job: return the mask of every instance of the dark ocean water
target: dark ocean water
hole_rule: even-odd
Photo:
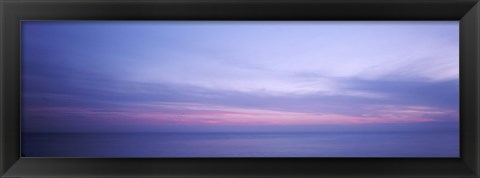
[[[431,133],[413,132],[385,133],[380,132],[376,133],[22,133],[22,155],[26,157],[459,157],[459,143],[458,132],[443,132]]]

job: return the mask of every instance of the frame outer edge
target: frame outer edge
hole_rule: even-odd
[[[468,14],[472,13],[470,18],[472,18],[475,23],[475,30],[472,34],[474,39],[472,39],[475,43],[474,47],[477,47],[474,52],[474,57],[471,59],[474,60],[475,68],[476,69],[474,73],[475,75],[473,82],[475,82],[474,86],[476,90],[475,91],[475,106],[477,107],[475,111],[475,115],[472,119],[474,122],[476,128],[472,136],[477,141],[472,144],[472,146],[475,146],[474,152],[475,156],[473,161],[474,165],[467,164],[472,170],[476,178],[480,178],[480,139],[479,141],[480,135],[480,108],[478,108],[480,103],[480,48],[479,50],[480,42],[480,3],[479,1],[466,13]]]
[[[470,83],[469,87],[460,87],[460,95],[461,101],[460,103],[461,117],[464,117],[460,124],[461,140],[461,157],[466,166],[471,170],[473,174],[471,177],[480,178],[480,131],[480,110],[479,106],[480,102],[480,51],[479,47],[480,45],[480,4],[478,0],[460,20],[460,58],[469,58],[460,61],[460,70],[466,70],[460,73],[460,81],[464,83]],[[472,49],[466,49],[463,45],[472,46]],[[465,96],[465,92],[470,92],[469,97]],[[471,131],[464,131],[468,128]],[[465,71],[469,71],[467,76]],[[469,156],[464,156],[467,152]],[[465,86],[463,83],[461,86]],[[469,146],[466,149],[465,146]]]
[[[6,174],[16,163],[19,159],[19,154],[14,154],[20,150],[18,149],[12,153],[13,150],[18,147],[17,143],[20,142],[15,138],[20,138],[18,133],[10,133],[18,127],[15,120],[11,119],[11,117],[6,117],[15,112],[15,106],[11,103],[15,96],[13,95],[7,95],[8,92],[12,92],[13,85],[8,85],[12,80],[8,77],[12,77],[12,60],[15,65],[14,57],[20,54],[15,54],[15,45],[7,45],[17,38],[17,34],[9,34],[8,31],[12,29],[11,23],[16,24],[16,21],[19,19],[15,10],[12,8],[13,2],[6,0],[0,0],[0,178],[8,177]]]
[[[4,98],[5,74],[4,66],[5,60],[4,48],[6,48],[5,43],[5,36],[4,31],[6,27],[4,26],[5,22],[5,16],[4,5],[7,3],[14,2],[11,0],[0,0],[0,99],[3,99],[0,102],[0,166],[0,177],[3,177],[8,169],[6,163],[4,159],[5,153],[5,139],[6,135],[5,116],[4,110],[5,104]],[[476,177],[478,177],[480,172],[480,150],[477,149],[480,148],[480,144],[478,141],[474,144],[477,148],[475,161],[476,165],[473,167]],[[475,131],[475,138],[479,139],[480,132],[478,128],[480,128],[480,111],[478,108],[475,113],[476,125],[477,129]],[[478,49],[475,51],[476,69],[474,73],[478,76],[480,76],[480,52]],[[478,3],[471,9],[475,11],[475,20],[479,21],[480,17],[480,4]],[[480,24],[476,22],[476,27],[477,31],[475,33],[476,36],[474,37],[477,44],[480,44]],[[475,88],[480,89],[480,78],[476,77],[475,83],[476,81]],[[480,90],[477,90],[476,91],[476,103],[480,102]]]

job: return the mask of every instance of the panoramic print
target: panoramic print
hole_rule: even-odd
[[[22,21],[22,73],[21,147],[23,157],[155,157],[159,158],[200,157],[214,158],[219,157],[459,157],[459,21],[201,21]]]

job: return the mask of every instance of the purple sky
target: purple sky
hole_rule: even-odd
[[[457,21],[371,22],[178,22],[171,21],[139,22],[94,22],[90,21],[62,22],[31,21],[22,23],[22,76],[23,80],[22,111],[23,132],[44,132],[142,131],[314,131],[345,130],[349,131],[387,130],[410,131],[458,129],[459,61],[459,26]]]

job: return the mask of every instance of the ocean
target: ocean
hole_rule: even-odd
[[[363,132],[291,133],[22,133],[22,156],[27,157],[150,157],[164,158],[169,157],[177,158],[182,157],[459,157],[459,143],[458,132],[450,132],[371,132],[367,133]]]

